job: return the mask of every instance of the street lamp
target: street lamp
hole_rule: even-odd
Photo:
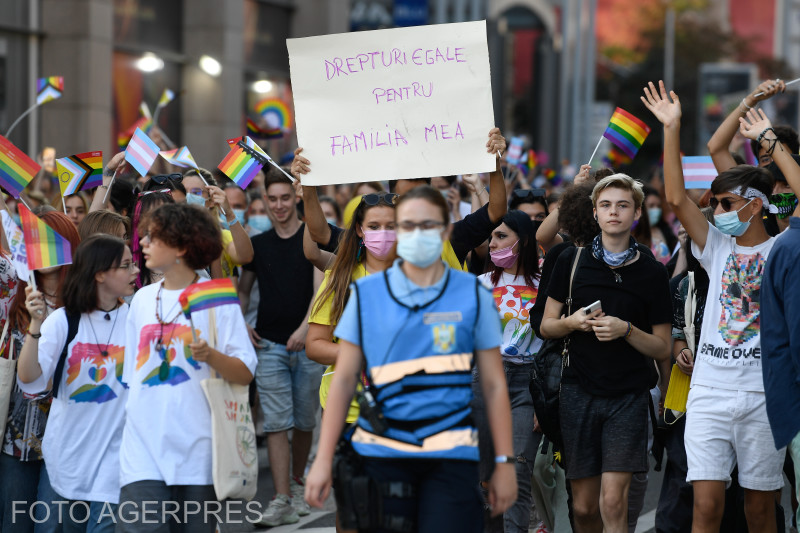
[[[212,57],[207,55],[200,56],[199,64],[200,68],[208,74],[213,77],[217,77],[221,74],[222,68],[221,64],[217,60]]]
[[[163,69],[164,63],[162,59],[153,53],[148,52],[136,61],[137,68],[143,72],[150,73]]]

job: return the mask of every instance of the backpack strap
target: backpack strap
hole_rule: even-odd
[[[584,247],[577,247],[576,255],[573,261],[569,282],[569,288],[567,301],[565,302],[568,308],[568,316],[572,315],[572,291],[575,274],[579,263],[582,252],[584,249]]]
[[[66,358],[67,358],[68,347],[75,337],[78,331],[80,318],[80,315],[73,315],[65,311],[65,314],[67,318],[68,328],[67,338],[58,360],[53,378],[52,394],[54,398],[57,397]]]

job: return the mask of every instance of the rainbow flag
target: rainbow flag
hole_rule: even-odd
[[[281,129],[264,129],[251,118],[247,116],[246,126],[247,134],[256,137],[265,139],[276,138],[280,138],[284,135]]]
[[[123,132],[118,134],[117,143],[120,149],[125,149],[137,128],[148,134],[151,129],[153,124],[151,116],[142,116],[134,124]]]
[[[102,151],[95,151],[75,155],[68,157],[56,159],[57,170],[62,196],[72,195],[81,190],[85,190],[94,188],[102,184],[103,163],[102,156]]]
[[[292,127],[292,116],[291,111],[287,105],[281,100],[276,98],[268,98],[260,101],[255,105],[255,109],[264,119],[267,125],[267,130],[279,130],[283,131]]]
[[[191,153],[189,152],[188,147],[185,146],[180,148],[167,151],[162,151],[158,154],[172,165],[184,168],[192,168],[197,169],[198,167]]]
[[[245,189],[257,174],[262,167],[267,163],[267,160],[258,154],[253,149],[245,150],[246,144],[240,141],[238,144],[231,146],[231,150],[219,164],[218,168],[241,188]]]
[[[153,164],[159,153],[159,148],[142,130],[137,128],[132,137],[125,152],[125,160],[131,164],[141,176],[146,176],[149,170]]]
[[[528,152],[527,165],[528,171],[532,170],[537,166],[538,162],[537,156],[535,151],[531,148]]]
[[[163,107],[170,103],[174,98],[175,94],[171,89],[165,88],[158,102],[157,107]]]
[[[194,284],[189,286],[180,294],[179,298],[185,318],[191,318],[191,313],[223,305],[232,304],[239,305],[239,301],[237,293],[230,278],[221,278],[213,280]]]
[[[710,156],[685,156],[681,158],[685,184],[685,189],[709,189],[713,180],[717,177],[718,173]]]
[[[17,207],[20,217],[27,256],[28,269],[33,270],[72,263],[72,254],[70,242],[36,216],[23,204],[19,203]]]
[[[64,85],[64,78],[61,76],[54,76],[50,77],[40,78],[37,81],[37,98],[36,103],[39,105],[46,103],[59,98],[62,96]]]
[[[19,198],[21,192],[31,181],[39,171],[41,167],[24,153],[3,136],[0,136],[0,185],[10,194],[15,198]]]
[[[602,135],[622,150],[627,156],[633,159],[651,130],[645,123],[629,113],[618,107],[612,115],[609,125]]]

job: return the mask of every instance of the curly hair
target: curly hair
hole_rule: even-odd
[[[558,218],[559,227],[569,234],[570,238],[577,244],[582,246],[590,244],[592,240],[600,231],[599,226],[593,216],[593,206],[591,195],[594,188],[594,183],[589,182],[579,185],[571,185],[562,195]]]
[[[189,267],[196,270],[204,268],[220,256],[223,250],[219,225],[211,216],[207,210],[197,206],[186,204],[165,204],[153,211],[147,218],[148,227],[151,238],[160,240],[166,245],[172,248],[184,251],[183,259]]]

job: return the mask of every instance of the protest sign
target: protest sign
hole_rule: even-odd
[[[359,32],[287,40],[290,62],[298,142],[304,149],[303,155],[311,161],[311,172],[302,178],[305,184],[315,185],[486,172],[495,170],[495,157],[486,151],[488,132],[494,125],[485,20],[474,22]]]

